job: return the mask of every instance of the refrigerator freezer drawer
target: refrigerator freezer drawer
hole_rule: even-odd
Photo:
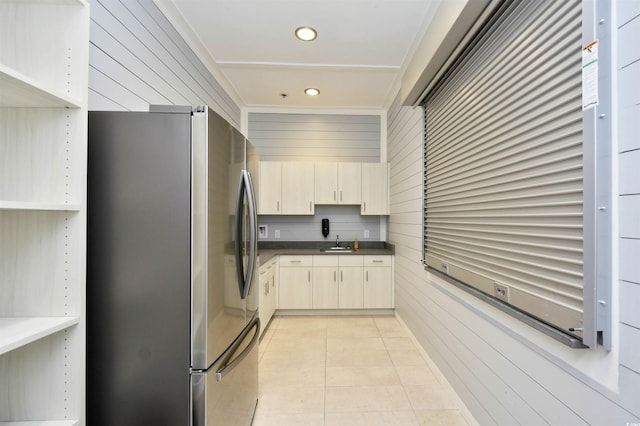
[[[260,331],[260,322],[257,314],[226,353],[205,372],[195,372],[191,374],[192,392],[192,426],[236,425],[238,426],[251,425],[258,398],[258,339]]]

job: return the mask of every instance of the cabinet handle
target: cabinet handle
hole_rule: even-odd
[[[368,271],[366,271],[366,280],[368,283]]]
[[[362,211],[366,212],[367,208],[366,210],[366,201],[363,201],[363,206],[364,210]]]
[[[336,282],[336,277],[337,279],[336,275],[336,271],[335,270],[333,276],[334,274],[334,282]]]
[[[335,202],[336,200],[336,192],[334,189],[333,193],[334,191],[333,198]]]
[[[290,263],[301,263],[301,260],[291,260]]]
[[[343,282],[343,271],[341,271],[340,276],[340,281]]]
[[[308,271],[308,281],[310,284],[311,280],[311,273],[312,272]]]
[[[343,193],[341,189],[340,194],[340,201],[344,200],[343,199]]]
[[[277,212],[281,211],[280,210],[280,201],[277,201]]]
[[[310,201],[309,202],[309,211],[311,212],[313,211],[312,207],[312,203],[314,202]]]
[[[373,260],[373,263],[383,263],[383,260]]]

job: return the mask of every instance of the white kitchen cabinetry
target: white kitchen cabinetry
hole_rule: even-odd
[[[258,214],[267,215],[277,215],[282,214],[282,162],[260,162],[259,167],[258,196]]]
[[[388,163],[362,163],[362,194],[361,215],[389,215],[389,182],[388,178],[389,172],[389,167]]]
[[[314,215],[314,163],[310,162],[282,162],[282,214],[289,215]]]
[[[79,0],[26,2],[0,0],[0,144],[0,306],[0,422],[69,425],[84,423],[85,322],[86,218],[87,95],[89,9],[86,2]]]
[[[343,309],[359,309],[364,307],[363,300],[363,256],[355,255],[339,255],[339,275],[338,298],[338,308]]]
[[[313,256],[313,302],[312,304],[314,309],[336,309],[338,306],[338,256],[328,256]]]
[[[387,255],[383,256],[364,256],[364,308],[393,308],[394,304],[393,295],[392,256]]]
[[[319,255],[313,257],[313,309],[354,309],[363,308],[363,256],[355,255]]]
[[[360,163],[346,163],[325,162],[321,163],[315,163],[315,203],[334,205],[338,204],[349,205],[357,205],[361,204],[361,197],[362,189],[361,185],[362,171]]]
[[[278,299],[278,309],[311,309],[313,296],[312,265],[312,256],[286,256],[280,256]]]
[[[276,287],[278,267],[278,257],[276,255],[263,265],[260,266],[259,273],[259,312],[261,324],[261,334],[263,333],[275,311],[277,304],[277,287]]]
[[[278,295],[280,309],[390,309],[394,308],[393,289],[393,255],[339,255],[318,255],[280,256],[280,271]]]

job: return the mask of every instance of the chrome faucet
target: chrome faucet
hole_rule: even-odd
[[[335,247],[339,247],[339,235],[336,235],[336,243]]]

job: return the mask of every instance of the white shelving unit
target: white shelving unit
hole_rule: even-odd
[[[84,0],[0,0],[0,425],[41,426],[70,426],[84,423],[86,216],[87,93],[89,6]]]

